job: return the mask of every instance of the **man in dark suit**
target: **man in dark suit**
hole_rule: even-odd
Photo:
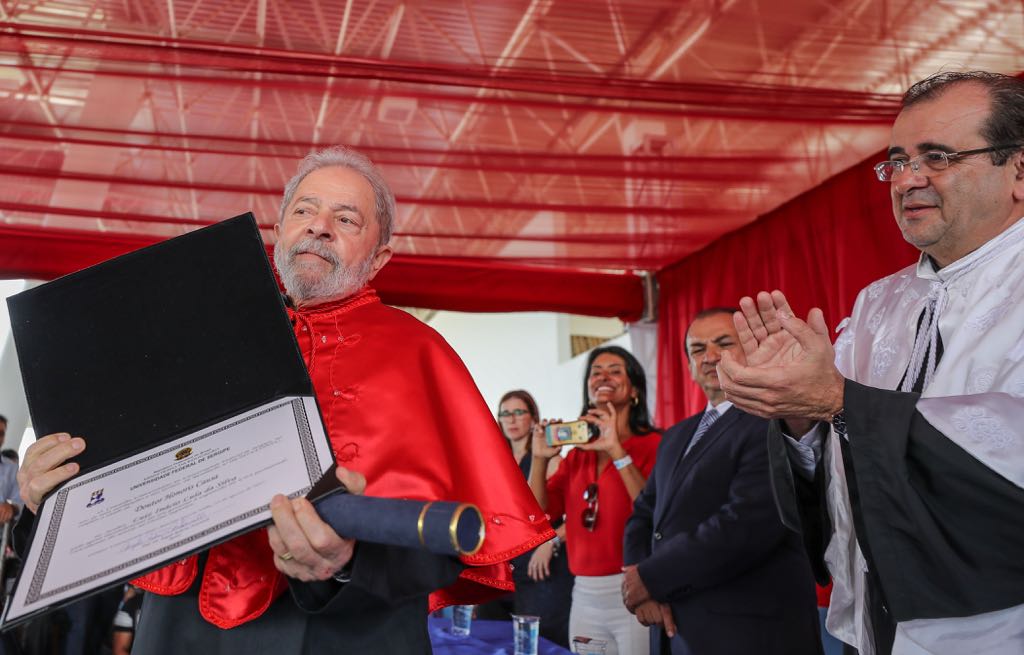
[[[651,631],[652,655],[715,655],[757,653],[761,655],[810,655],[822,653],[813,578],[801,538],[781,524],[772,499],[766,444],[767,422],[734,408],[721,391],[716,367],[724,350],[741,360],[743,355],[732,319],[733,309],[715,308],[700,312],[687,330],[686,343],[690,372],[707,397],[708,408],[665,431],[653,472],[637,499],[625,532],[623,601]]]

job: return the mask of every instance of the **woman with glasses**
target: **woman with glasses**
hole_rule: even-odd
[[[513,574],[516,590],[514,594],[478,608],[478,618],[491,618],[508,619],[510,613],[540,616],[540,635],[568,649],[569,612],[573,582],[563,545],[565,533],[561,515],[550,517],[557,537],[512,560]],[[500,426],[525,477],[529,478],[533,464],[531,439],[533,427],[540,421],[536,402],[530,394],[522,389],[506,392],[501,399],[497,416]],[[541,467],[547,477],[554,473],[561,460],[556,454]]]
[[[632,511],[633,501],[642,489],[653,467],[660,436],[652,424],[646,401],[646,383],[643,368],[632,354],[617,345],[593,349],[588,359],[584,378],[582,419],[597,429],[597,436],[570,451],[556,473],[546,481],[542,472],[547,461],[559,454],[559,448],[547,444],[544,434],[545,421],[534,427],[532,445],[533,468],[528,481],[540,505],[551,516],[566,515],[566,544],[569,550],[569,568],[575,576],[569,630],[570,640],[580,637],[605,642],[605,655],[640,655],[649,652],[649,633],[623,605],[621,595],[624,526]]]

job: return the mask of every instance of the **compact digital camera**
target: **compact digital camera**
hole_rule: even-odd
[[[548,445],[553,446],[574,445],[587,443],[597,438],[600,434],[600,428],[583,420],[570,421],[572,422],[550,423],[545,428],[545,437]]]

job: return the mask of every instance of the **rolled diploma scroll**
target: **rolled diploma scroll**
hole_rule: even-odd
[[[483,544],[485,533],[483,518],[478,508],[473,504],[445,501],[427,501],[395,499],[356,495],[340,491],[315,501],[314,506],[321,518],[340,535],[362,541],[413,548],[422,548],[436,554],[447,555],[471,555],[476,553]]]

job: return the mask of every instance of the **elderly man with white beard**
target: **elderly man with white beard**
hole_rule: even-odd
[[[382,304],[369,283],[390,259],[395,198],[373,163],[359,153],[342,147],[309,154],[285,189],[273,257],[287,294],[289,315],[311,378],[344,484],[373,496],[470,502],[479,506],[487,525],[486,540],[478,552],[458,560],[407,549],[355,542],[333,532],[307,500],[277,496],[270,502],[274,526],[232,540],[139,578],[134,583],[148,591],[132,653],[430,653],[425,617],[430,609],[453,603],[474,603],[513,589],[508,560],[555,536],[512,460],[494,420],[462,362],[438,334],[408,314]],[[85,439],[56,433],[39,440],[28,450],[19,480],[23,497],[34,512],[46,492],[77,473],[77,465],[64,460],[85,448]],[[473,438],[471,447],[464,447],[459,435]]]

